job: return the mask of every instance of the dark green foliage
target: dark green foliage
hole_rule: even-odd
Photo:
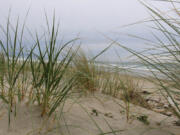
[[[146,125],[149,125],[150,124],[148,120],[148,116],[144,115],[140,115],[142,116],[138,116],[137,119],[138,120]]]

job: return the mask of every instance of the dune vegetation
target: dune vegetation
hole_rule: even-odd
[[[96,94],[103,94],[112,98],[117,102],[118,107],[122,109],[119,113],[125,113],[127,122],[130,122],[135,116],[135,119],[149,126],[148,116],[144,115],[137,116],[131,115],[131,108],[132,104],[136,106],[145,108],[149,110],[153,110],[153,106],[148,101],[145,95],[147,91],[144,91],[143,84],[138,80],[139,78],[123,71],[119,68],[112,70],[107,70],[105,66],[97,63],[96,58],[110,48],[108,47],[103,50],[96,56],[92,58],[86,55],[81,49],[77,42],[75,42],[81,39],[76,38],[61,44],[58,41],[59,35],[59,26],[54,15],[52,22],[47,19],[46,33],[41,36],[37,33],[35,33],[34,43],[27,48],[27,47],[24,41],[25,21],[21,27],[18,19],[15,25],[15,27],[9,15],[6,26],[1,26],[1,30],[3,39],[0,39],[0,102],[6,108],[8,117],[8,127],[13,126],[11,122],[18,113],[19,104],[24,104],[28,107],[35,106],[39,108],[41,118],[45,118],[52,119],[52,121],[59,120],[58,122],[63,121],[68,131],[68,126],[64,117],[58,115],[63,113],[64,107],[69,100],[69,99],[73,101],[72,105],[65,111],[69,112],[74,103],[80,104],[77,100],[80,100],[88,97],[89,95],[93,97],[92,105],[95,99],[101,102],[99,97],[97,98]],[[180,119],[180,108],[179,104],[180,94],[180,77],[179,72],[180,67],[179,51],[180,53],[179,37],[180,33],[179,28],[179,20],[175,18],[163,15],[162,15],[160,11],[152,8],[147,5],[142,3],[152,14],[153,21],[156,25],[156,30],[162,33],[169,42],[165,42],[159,37],[154,35],[157,41],[156,45],[153,42],[153,48],[140,52],[131,49],[115,41],[111,41],[115,44],[126,50],[135,57],[137,57],[151,72],[153,76],[151,79],[147,78],[143,78],[143,81],[149,81],[154,84],[161,95],[169,103],[167,109],[173,113],[172,115]],[[94,108],[90,114],[84,107],[80,105],[83,111],[88,113],[88,117],[92,120],[94,124],[100,132],[100,135],[111,134],[115,135],[123,130],[117,129],[113,129],[108,120],[104,119],[107,127],[112,130],[108,132],[102,131],[101,126],[93,119],[93,115],[98,116],[100,113],[109,118],[113,118],[112,113],[102,113],[95,109]],[[174,11],[178,17],[180,16],[178,8],[175,6],[179,2],[166,1],[173,5]],[[152,68],[159,72],[161,75],[157,74]],[[120,100],[124,104],[118,104]],[[158,50],[155,53],[151,50]],[[165,57],[169,59],[164,59]]]
[[[153,36],[156,40],[156,42],[150,42],[148,43],[152,46],[147,49],[141,52],[138,52],[124,46],[119,43],[117,43],[117,45],[123,48],[139,59],[143,65],[147,67],[147,69],[149,69],[153,75],[155,79],[154,83],[159,86],[159,90],[164,97],[172,108],[174,114],[179,118],[180,118],[180,114],[179,101],[180,96],[179,89],[180,91],[179,83],[180,85],[179,67],[180,63],[179,56],[180,49],[179,42],[179,33],[180,35],[179,26],[179,19],[178,19],[180,16],[178,7],[179,3],[178,1],[170,1],[162,0],[165,2],[169,2],[170,5],[172,5],[173,9],[172,11],[175,15],[164,14],[159,10],[149,6],[143,3],[143,4],[152,14],[153,23],[156,25],[151,27],[161,34],[160,35],[160,36],[153,34]],[[147,39],[143,39],[147,41],[149,40]]]

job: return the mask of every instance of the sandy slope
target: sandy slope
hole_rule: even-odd
[[[112,132],[112,129],[117,132],[113,133],[116,135],[170,135],[170,132],[176,135],[180,135],[180,127],[174,126],[172,121],[177,120],[173,117],[168,117],[164,115],[147,110],[143,108],[131,105],[130,110],[130,117],[129,122],[127,122],[126,113],[120,105],[124,106],[123,102],[117,99],[101,94],[95,94],[94,96],[90,96],[81,98],[77,98],[75,97],[68,100],[64,106],[63,113],[57,112],[57,114],[62,114],[62,115],[54,119],[40,118],[40,111],[39,107],[35,106],[17,105],[17,116],[14,118],[12,113],[12,122],[10,128],[8,128],[8,122],[6,110],[1,108],[0,115],[0,135],[62,135],[100,135],[102,132],[108,135],[114,135],[107,132]],[[150,125],[145,125],[136,118],[143,115],[149,115],[148,120],[150,123]],[[95,125],[98,124],[99,128]]]

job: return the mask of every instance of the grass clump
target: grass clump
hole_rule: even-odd
[[[86,93],[89,92],[93,93],[93,92],[97,91],[98,83],[98,76],[100,72],[99,69],[98,65],[95,64],[94,61],[90,61],[85,54],[82,51],[78,53],[73,61],[73,66],[75,74],[76,72],[77,78],[77,88],[80,89]]]
[[[11,112],[14,112],[14,115],[16,115],[16,102],[22,102],[24,99],[29,100],[29,103],[38,103],[38,105],[42,107],[41,117],[42,116],[46,115],[51,116],[61,104],[61,103],[65,101],[71,91],[72,86],[75,84],[76,76],[72,73],[70,77],[66,77],[66,73],[74,58],[78,49],[73,50],[73,44],[77,39],[70,40],[67,43],[61,44],[58,43],[58,35],[59,25],[56,25],[54,15],[52,25],[51,27],[47,19],[47,26],[48,30],[47,34],[40,38],[36,33],[36,39],[34,45],[31,45],[32,48],[29,51],[25,52],[25,47],[26,47],[23,43],[25,27],[25,21],[21,29],[19,23],[19,19],[18,19],[14,29],[13,25],[10,22],[10,17],[9,15],[6,29],[1,26],[2,31],[6,40],[0,39],[1,52],[0,55],[0,84],[1,88],[0,95],[1,100],[8,105],[9,126],[11,119]],[[41,41],[44,39],[44,42]]]
[[[4,85],[5,82],[4,81],[5,77],[4,79],[5,75],[5,59],[3,53],[0,53],[0,82],[1,94],[0,94],[3,98],[4,96],[4,87],[5,83]]]
[[[114,96],[114,97],[122,99],[123,101],[127,103],[131,103],[137,105],[150,109],[150,106],[141,94],[142,90],[142,86],[140,85],[139,81],[135,82],[134,78],[132,76],[124,75],[118,72],[119,73],[114,72],[116,73],[109,73],[106,75],[106,79],[104,81],[104,85],[102,89],[102,92],[106,94]]]
[[[19,27],[19,18],[14,28],[10,22],[10,16],[9,16],[7,21],[7,25],[5,30],[4,27],[1,27],[2,32],[6,38],[6,40],[0,39],[1,52],[2,52],[1,60],[3,63],[3,68],[7,70],[3,70],[4,73],[2,73],[4,78],[6,82],[5,84],[6,90],[1,92],[1,96],[0,96],[3,101],[8,104],[9,120],[9,125],[10,123],[10,114],[12,111],[13,105],[16,109],[16,98],[18,95],[17,91],[16,90],[16,83],[21,73],[21,72],[25,65],[30,55],[33,51],[35,47],[34,45],[32,49],[31,49],[29,53],[25,59],[21,61],[19,61],[24,50],[23,42],[24,24],[22,28]],[[20,35],[19,32],[19,31],[21,31]]]
[[[58,36],[58,24],[56,28],[55,19],[55,15],[53,19],[52,27],[48,26],[48,34],[44,43],[45,50],[42,46],[40,40],[38,36],[36,36],[36,39],[38,50],[37,54],[31,55],[31,71],[33,79],[32,78],[33,90],[35,97],[35,102],[36,100],[41,107],[42,105],[42,111],[41,116],[44,116],[44,114],[48,114],[48,116],[51,116],[52,114],[61,103],[64,102],[72,87],[75,81],[76,76],[72,74],[71,77],[66,80],[64,77],[67,70],[72,61],[73,57],[77,54],[73,52],[72,51],[72,47],[71,43],[77,39],[75,39],[70,41],[62,45],[58,46],[57,38]],[[38,59],[34,63],[33,58]],[[48,23],[49,25],[48,21],[47,19],[47,25]]]
[[[180,65],[180,56],[179,58],[180,50],[180,44],[179,39],[180,33],[179,28],[180,30],[180,25],[179,18],[180,16],[178,8],[175,7],[179,6],[179,2],[168,1],[164,0],[164,2],[169,2],[170,6],[171,4],[173,8],[173,11],[172,9],[173,14],[162,14],[162,13],[159,9],[155,8],[152,7],[146,4],[142,3],[152,14],[152,18],[151,22],[153,21],[155,25],[151,28],[160,34],[157,35],[153,33],[154,39],[155,37],[156,42],[149,42],[149,44],[153,46],[141,52],[138,52],[124,46],[119,43],[116,43],[120,46],[131,53],[139,59],[142,63],[144,65],[150,70],[156,80],[157,81],[153,81],[155,84],[159,86],[159,90],[164,97],[168,102],[173,109],[174,114],[179,118],[180,118],[180,108],[179,103],[177,99],[180,99],[180,71],[179,73]]]

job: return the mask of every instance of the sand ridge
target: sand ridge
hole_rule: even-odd
[[[172,133],[176,135],[180,135],[180,128],[172,123],[177,119],[174,117],[168,117],[164,115],[151,111],[135,105],[130,105],[129,121],[127,123],[127,115],[126,111],[121,107],[126,105],[122,101],[106,95],[100,94],[94,94],[96,95],[78,98],[78,97],[71,98],[66,101],[62,114],[61,112],[61,108],[58,109],[56,117],[54,116],[49,119],[46,117],[43,118],[39,116],[41,112],[40,107],[34,105],[30,105],[22,104],[17,105],[17,115],[18,116],[14,117],[12,112],[12,120],[11,125],[8,129],[8,117],[5,108],[0,110],[0,135],[70,135],[99,135],[103,134],[114,135],[141,135],[139,134],[148,135],[169,135]],[[137,119],[140,116],[148,116],[149,125],[147,125]],[[112,132],[113,130],[114,134]]]

